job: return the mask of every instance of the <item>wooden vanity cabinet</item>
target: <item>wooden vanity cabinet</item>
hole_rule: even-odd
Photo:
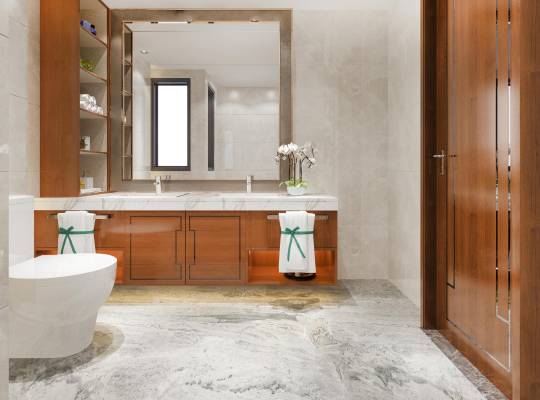
[[[115,212],[96,212],[106,218],[96,220],[95,237],[97,252],[110,254],[118,258],[117,283],[136,285],[158,284],[167,285],[183,285],[285,284],[328,285],[335,284],[337,279],[337,212],[316,212],[315,233],[314,237],[317,275],[314,280],[303,282],[289,280],[278,272],[280,231],[277,211],[207,212],[119,211]],[[55,254],[57,246],[57,221],[54,217],[59,211],[35,211],[35,242],[36,254]]]

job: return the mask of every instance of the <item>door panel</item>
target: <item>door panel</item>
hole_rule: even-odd
[[[241,257],[240,216],[202,216],[188,215],[187,219],[188,223],[186,238],[187,280],[190,281],[241,280]]]
[[[509,369],[509,325],[504,316],[508,316],[508,291],[497,288],[507,287],[508,235],[508,119],[501,110],[508,109],[508,69],[502,66],[507,62],[507,4],[502,0],[449,0],[448,87],[449,98],[447,204],[447,318],[476,348],[492,357],[502,369]]]
[[[178,280],[183,278],[184,250],[184,237],[181,217],[157,216],[132,216],[130,220],[131,256],[131,279],[164,280]]]

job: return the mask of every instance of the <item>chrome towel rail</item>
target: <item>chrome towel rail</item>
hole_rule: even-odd
[[[96,214],[96,219],[99,220],[104,220],[111,219],[113,215],[109,214]],[[49,214],[47,215],[47,219],[57,219],[58,214],[57,213],[55,214]]]
[[[316,220],[325,221],[329,219],[329,216],[327,215],[316,215],[315,218]],[[276,214],[270,214],[268,215],[267,216],[267,220],[278,220],[279,218],[280,217]]]

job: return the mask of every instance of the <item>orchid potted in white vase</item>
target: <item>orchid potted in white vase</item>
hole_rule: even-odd
[[[304,167],[311,168],[316,164],[315,154],[318,150],[313,147],[311,143],[307,143],[302,146],[293,143],[279,146],[275,158],[276,162],[287,161],[288,165],[289,179],[281,183],[280,185],[285,185],[289,195],[301,195],[305,194],[308,184],[307,182],[303,180],[303,171]]]

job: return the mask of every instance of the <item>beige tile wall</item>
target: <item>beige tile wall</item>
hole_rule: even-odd
[[[420,127],[420,0],[392,0],[389,17],[389,85],[388,89],[389,108],[388,113],[389,135],[388,161],[389,177],[389,277],[400,290],[418,305],[420,304]]]
[[[295,142],[313,141],[319,149],[319,165],[307,174],[312,191],[336,194],[340,200],[340,278],[387,278],[391,270],[395,277],[412,270],[417,256],[415,234],[418,230],[417,211],[419,177],[416,152],[419,148],[419,136],[415,136],[415,114],[420,95],[413,81],[399,74],[417,74],[420,68],[414,64],[414,53],[408,54],[411,44],[418,46],[414,33],[415,15],[392,12],[380,2],[369,2],[355,10],[293,10],[293,125]],[[38,12],[35,6],[38,0],[12,1],[13,17],[8,21],[0,20],[0,26],[12,26],[20,46],[8,46],[9,55],[19,54],[10,69],[10,82],[20,82],[19,86],[11,84],[8,106],[14,118],[10,121],[9,136],[13,154],[17,154],[11,165],[13,171],[11,175],[12,193],[37,193],[39,189],[39,65]],[[224,190],[244,190],[244,184],[237,182],[206,183],[205,189]],[[202,182],[183,182],[181,190],[196,190]],[[132,190],[153,190],[150,183],[140,183],[133,186]],[[276,190],[274,183],[267,183],[254,187],[258,190]],[[400,24],[408,26],[407,35],[401,35]],[[401,212],[403,206],[410,206],[410,212]],[[406,4],[409,0],[391,0]],[[410,257],[411,262],[404,263],[403,258]],[[168,184],[171,190],[179,185]],[[394,94],[397,87],[401,96]]]
[[[9,34],[8,5],[4,0],[0,4],[0,115],[3,121],[0,122],[0,399],[8,399],[8,375],[7,330],[8,323],[7,310],[8,254],[9,249],[8,238],[8,215],[9,173],[9,128],[6,122],[8,116],[9,100],[8,58]]]
[[[8,315],[7,293],[8,273],[8,194],[38,194],[39,190],[39,0],[1,0],[0,5],[0,115],[2,119],[0,123],[0,301],[0,399],[8,399],[7,323]]]
[[[307,10],[297,11],[293,13],[294,107],[293,116],[294,140],[300,143],[311,140],[319,150],[318,154],[319,164],[306,175],[313,191],[331,193],[339,196],[339,274],[341,279],[356,278],[386,278],[388,273],[388,169],[387,158],[388,146],[387,123],[388,101],[388,59],[388,11],[368,8],[364,10],[314,11]]]
[[[9,164],[10,176],[10,194],[39,194],[39,92],[39,61],[39,0],[9,0],[7,5],[8,9],[7,36],[8,100],[7,104],[9,119],[8,129],[10,158]]]

